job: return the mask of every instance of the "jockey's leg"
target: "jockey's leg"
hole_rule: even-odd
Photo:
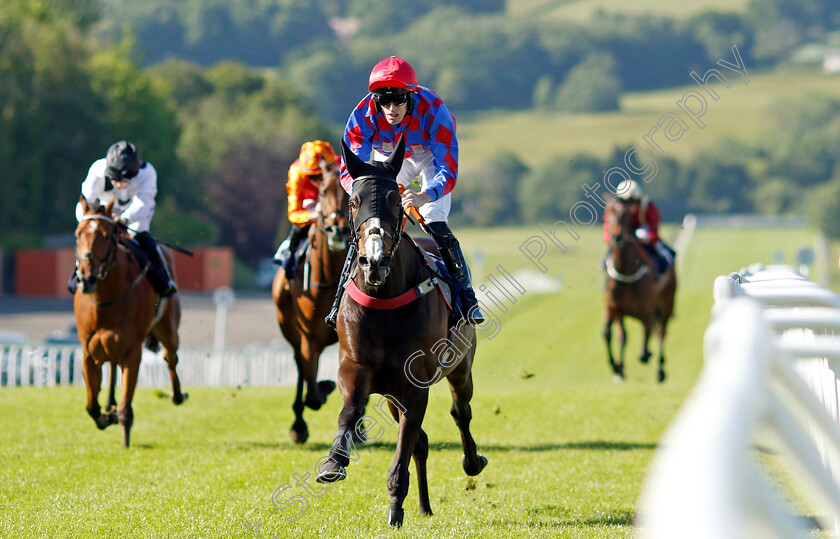
[[[356,247],[355,243],[350,243],[344,265],[341,272],[339,282],[337,286],[336,295],[333,304],[329,313],[325,319],[325,323],[330,327],[335,328],[337,321],[338,310],[345,287],[346,282],[350,275],[355,258],[356,252]]]
[[[674,259],[675,251],[668,246],[660,239],[656,244],[656,250],[659,255],[667,262],[667,268],[674,264]]]
[[[287,279],[290,280],[295,277],[296,261],[296,252],[302,241],[307,236],[310,225],[299,226],[293,224],[287,238],[288,242],[287,247],[279,252],[279,257],[275,257],[275,262],[279,263],[283,266]]]
[[[432,232],[432,236],[440,251],[444,262],[448,270],[461,287],[460,295],[464,305],[467,321],[474,325],[484,323],[484,317],[479,308],[471,282],[470,272],[458,241],[445,221],[435,221],[427,224],[427,228]]]
[[[642,244],[645,250],[651,257],[656,267],[657,272],[661,275],[665,272],[668,266],[667,259],[663,258],[663,257],[657,248],[656,245]]]
[[[147,277],[157,293],[164,297],[169,297],[175,294],[177,291],[175,284],[171,279],[167,271],[163,261],[157,248],[157,243],[148,232],[140,232],[135,235],[135,239],[141,247],[149,259],[150,264],[147,273]]]
[[[70,277],[68,280],[67,284],[67,288],[71,295],[75,295],[77,288],[78,283],[77,283],[75,271]]]

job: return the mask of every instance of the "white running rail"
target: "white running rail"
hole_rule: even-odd
[[[286,386],[296,385],[297,371],[291,350],[271,348],[249,350],[224,350],[220,354],[210,350],[192,349],[179,349],[178,375],[183,387]],[[47,387],[73,385],[84,385],[82,370],[82,352],[79,346],[46,346],[0,345],[0,389],[26,386]],[[168,370],[162,352],[154,353],[144,348],[138,380],[138,388],[169,388],[170,384]],[[327,378],[334,379],[337,368],[337,347],[329,347],[322,356],[319,367],[319,379]],[[103,387],[107,387],[110,379],[110,370],[107,365],[103,369]],[[118,370],[118,386],[121,375]]]
[[[664,437],[645,482],[639,510],[639,527],[642,538],[674,538],[807,537],[815,528],[836,537],[840,520],[840,426],[838,422],[840,353],[840,311],[840,296],[802,277],[794,268],[786,266],[756,267],[715,280],[713,316],[705,335],[704,350],[705,364],[699,380]],[[778,481],[779,469],[772,470],[758,455],[759,446],[779,455],[785,481]]]

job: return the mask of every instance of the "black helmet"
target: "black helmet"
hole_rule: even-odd
[[[128,180],[136,176],[143,163],[136,148],[131,142],[125,141],[119,141],[109,147],[106,156],[106,177],[112,181],[123,181]]]

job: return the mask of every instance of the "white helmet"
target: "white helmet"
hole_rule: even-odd
[[[623,200],[636,199],[642,199],[643,193],[641,186],[635,181],[631,179],[627,180],[624,180],[617,185],[616,193],[618,197]]]

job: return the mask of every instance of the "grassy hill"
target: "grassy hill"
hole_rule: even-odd
[[[772,119],[774,107],[781,99],[797,98],[817,93],[840,97],[840,85],[837,77],[824,76],[814,69],[782,69],[770,72],[753,72],[746,66],[751,79],[747,85],[738,73],[711,65],[693,68],[701,74],[714,66],[726,74],[732,84],[729,89],[719,84],[710,85],[721,97],[715,102],[706,94],[707,110],[701,119],[705,125],[702,129],[689,120],[677,105],[687,90],[696,91],[701,88],[690,79],[691,66],[686,66],[686,86],[655,91],[626,93],[621,99],[619,111],[600,114],[568,114],[533,110],[517,112],[494,112],[477,115],[458,115],[458,131],[462,167],[469,168],[471,162],[481,161],[502,150],[512,150],[527,164],[534,165],[558,154],[566,155],[581,152],[602,156],[607,155],[617,145],[623,147],[640,142],[666,113],[676,114],[690,126],[678,141],[665,140],[661,132],[656,137],[667,156],[688,159],[724,136],[751,143],[756,141],[771,129],[776,129]]]
[[[631,2],[616,0],[508,0],[506,10],[512,15],[532,15],[551,20],[569,20],[584,21],[594,18],[598,11],[634,14],[651,13],[660,16],[667,16],[676,18],[689,17],[708,10],[740,12],[745,9],[748,0],[680,0],[672,2],[661,2],[657,0],[635,0]]]

